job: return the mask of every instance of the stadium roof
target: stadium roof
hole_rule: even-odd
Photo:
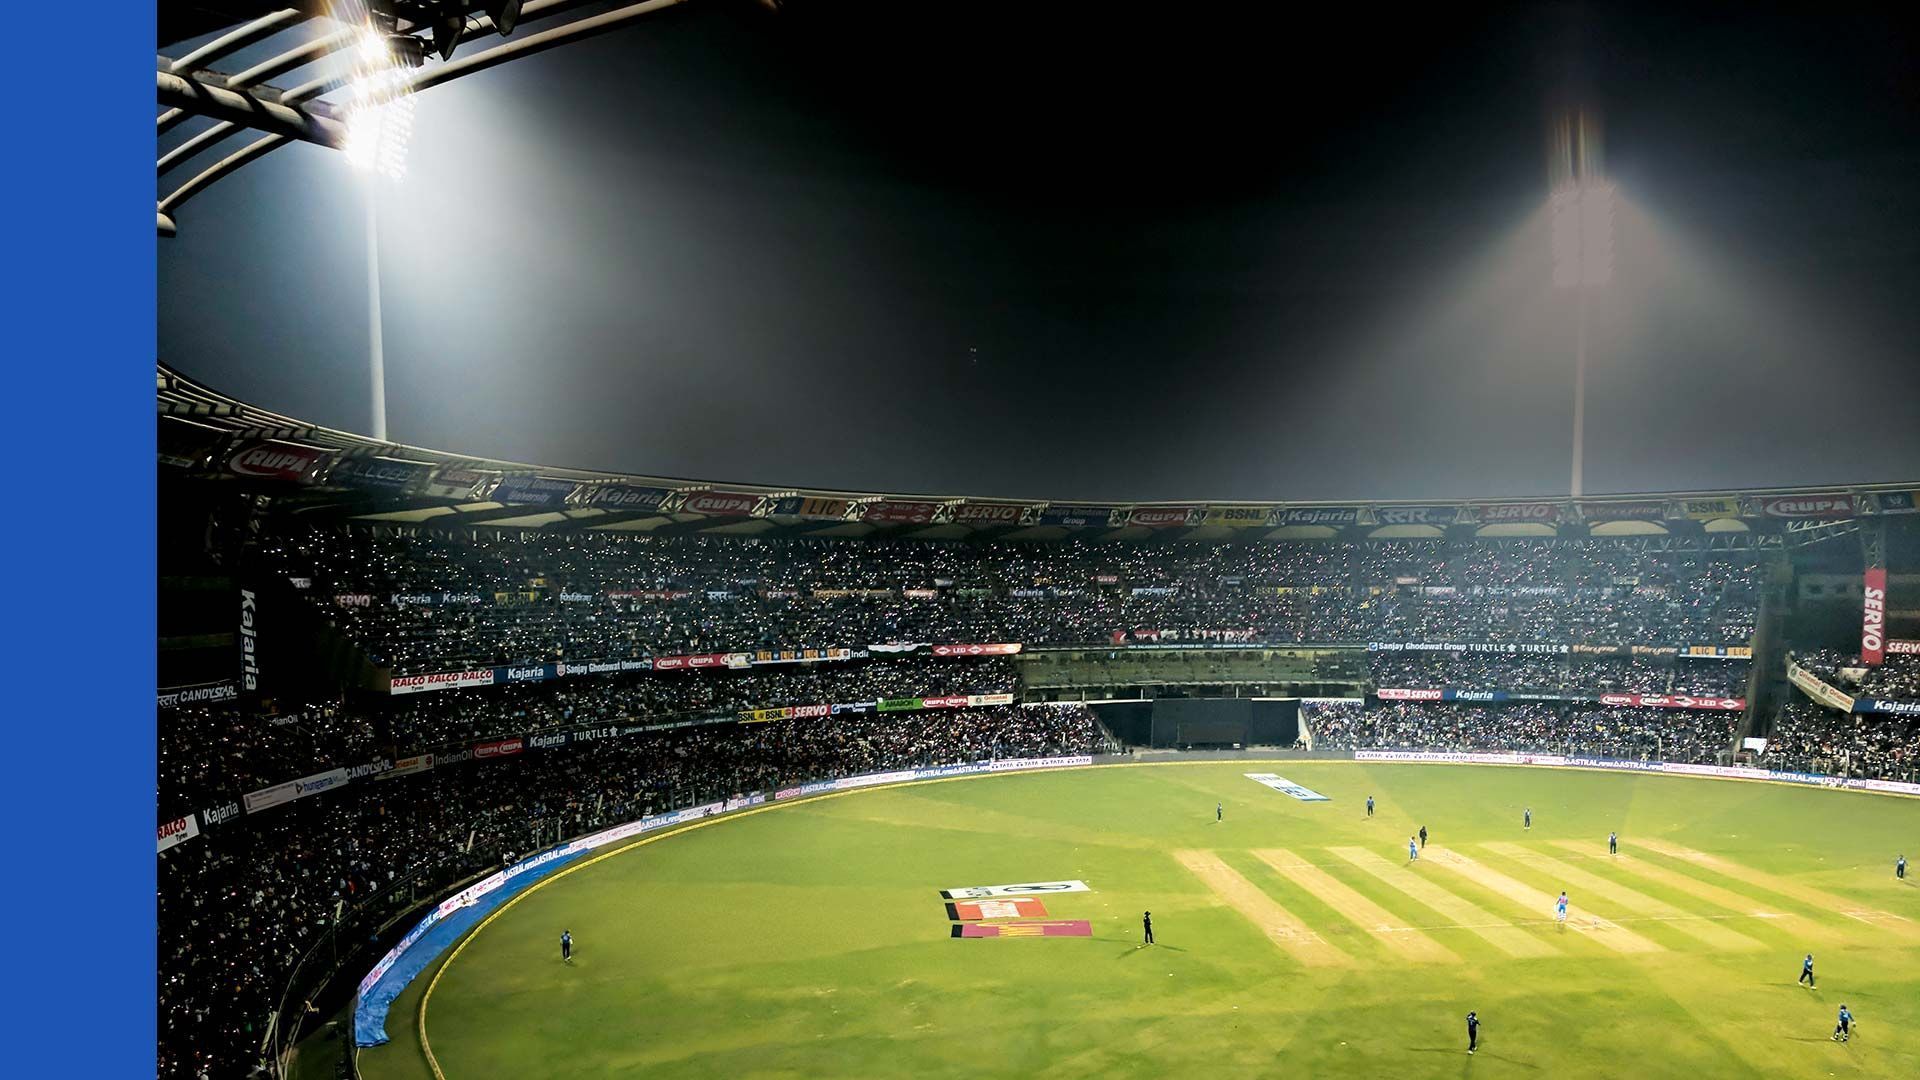
[[[446,528],[480,527],[578,531],[856,536],[890,532],[932,539],[977,536],[1040,540],[1063,537],[1224,539],[1415,538],[1455,535],[1499,536],[1672,535],[1775,533],[1827,527],[1862,517],[1915,512],[1920,484],[1626,494],[1587,498],[1284,503],[1190,501],[1088,505],[988,496],[808,489],[616,473],[485,459],[376,440],[270,412],[235,400],[160,365],[156,374],[159,461],[166,476],[232,484],[273,497],[296,512],[345,519]]]

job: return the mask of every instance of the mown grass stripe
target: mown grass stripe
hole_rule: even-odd
[[[1552,946],[1515,927],[1505,920],[1418,875],[1411,867],[1396,865],[1367,849],[1355,847],[1332,847],[1327,850],[1441,915],[1509,956],[1533,958],[1561,955]]]
[[[1767,948],[1764,944],[1716,922],[1700,919],[1677,906],[1521,845],[1505,842],[1488,842],[1480,846],[1490,851],[1552,872],[1569,888],[1591,893],[1631,913],[1666,920],[1673,930],[1718,949],[1741,951],[1753,951]]]

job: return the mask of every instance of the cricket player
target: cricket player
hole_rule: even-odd
[[[1896,860],[1896,878],[1900,880],[1904,880],[1906,873],[1907,861],[1902,853]]]
[[[1375,804],[1373,796],[1370,793],[1366,800],[1366,815],[1369,819],[1374,816]]]
[[[563,930],[560,941],[561,952],[564,963],[571,964],[571,954],[572,942],[570,930]]]
[[[1216,821],[1217,823],[1223,820],[1223,804],[1218,802],[1216,803]]]
[[[1420,846],[1423,849],[1427,841],[1428,833],[1426,828],[1423,824],[1419,830],[1418,835]]]
[[[1155,942],[1151,920],[1151,912],[1146,910],[1143,914],[1143,933],[1144,939],[1143,944],[1152,944]]]
[[[1814,957],[1810,953],[1805,956],[1803,963],[1803,968],[1798,981],[1807,985],[1809,989],[1815,988],[1814,964]]]
[[[1556,921],[1561,924],[1565,924],[1567,919],[1568,907],[1568,896],[1564,890],[1559,894],[1556,904]]]
[[[1477,1032],[1479,1025],[1476,1012],[1470,1011],[1466,1016],[1466,1021],[1469,1038],[1469,1045],[1468,1054],[1474,1054],[1477,1048]]]
[[[1609,855],[1617,855],[1617,832],[1610,832],[1608,841],[1609,851]]]
[[[1839,1009],[1836,1027],[1832,1037],[1834,1041],[1843,1042],[1849,1041],[1853,1017],[1846,1005],[1842,1004]]]
[[[1410,836],[1408,844],[1409,862],[1417,861],[1419,856],[1415,837]]]
[[[1531,830],[1531,811],[1529,807],[1523,809],[1523,829]]]

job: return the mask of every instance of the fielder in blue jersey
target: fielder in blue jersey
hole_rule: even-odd
[[[1409,861],[1417,861],[1419,856],[1418,849],[1416,843],[1416,838],[1410,836],[1408,845]]]
[[[1836,1027],[1832,1037],[1833,1041],[1844,1042],[1849,1041],[1853,1021],[1853,1017],[1846,1005],[1842,1004],[1839,1008]]]
[[[1564,889],[1559,895],[1556,902],[1556,921],[1562,924],[1566,923],[1568,910],[1568,897]]]
[[[1810,989],[1815,988],[1814,965],[1814,959],[1811,953],[1805,955],[1803,963],[1803,968],[1798,981],[1806,985]]]

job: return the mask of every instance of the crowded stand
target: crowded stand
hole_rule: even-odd
[[[1572,657],[1561,655],[1475,653],[1374,653],[1368,654],[1369,676],[1374,687],[1464,687],[1485,689],[1586,690],[1651,694],[1683,693],[1698,696],[1737,697],[1744,693],[1750,668],[1747,662],[1663,660],[1645,657]]]
[[[377,664],[401,675],[489,665],[631,658],[801,645],[834,646],[897,641],[1012,641],[1032,644],[1461,642],[1723,644],[1751,639],[1757,602],[1751,550],[1652,550],[1629,540],[1219,544],[994,543],[523,533],[462,538],[407,529],[303,526],[267,537],[260,550],[265,571],[313,582],[310,593]]]
[[[1766,764],[1775,769],[1836,775],[1920,782],[1920,718],[1839,712],[1798,696],[1784,705],[1777,717],[1764,754]]]
[[[1894,700],[1920,701],[1920,655],[1888,653],[1879,665],[1862,664],[1857,654],[1847,654],[1828,649],[1795,654],[1799,663],[1829,684],[1850,694]]]
[[[232,796],[337,764],[551,729],[732,717],[739,712],[794,705],[872,702],[882,698],[1011,694],[1018,679],[1008,656],[927,660],[908,658],[821,665],[785,665],[736,671],[662,672],[439,692],[380,700],[361,697],[257,716],[232,702],[174,709],[161,726],[159,752],[162,793],[190,803]]]
[[[264,1027],[299,960],[336,923],[362,937],[415,900],[442,895],[460,881],[564,838],[664,810],[833,777],[986,759],[1086,754],[1106,747],[1103,732],[1085,706],[999,707],[937,712],[838,716],[829,720],[727,725],[639,735],[558,752],[541,752],[432,770],[386,782],[355,784],[228,821],[163,851],[159,869],[160,1032],[158,1076],[215,1080],[253,1075],[260,1063]]]
[[[1738,720],[1738,713],[1605,706],[1589,703],[1520,703],[1488,707],[1422,702],[1382,702],[1370,709],[1355,703],[1303,711],[1303,721],[1311,725],[1315,750],[1389,749],[1447,751],[1513,751],[1711,764],[1730,747]]]

